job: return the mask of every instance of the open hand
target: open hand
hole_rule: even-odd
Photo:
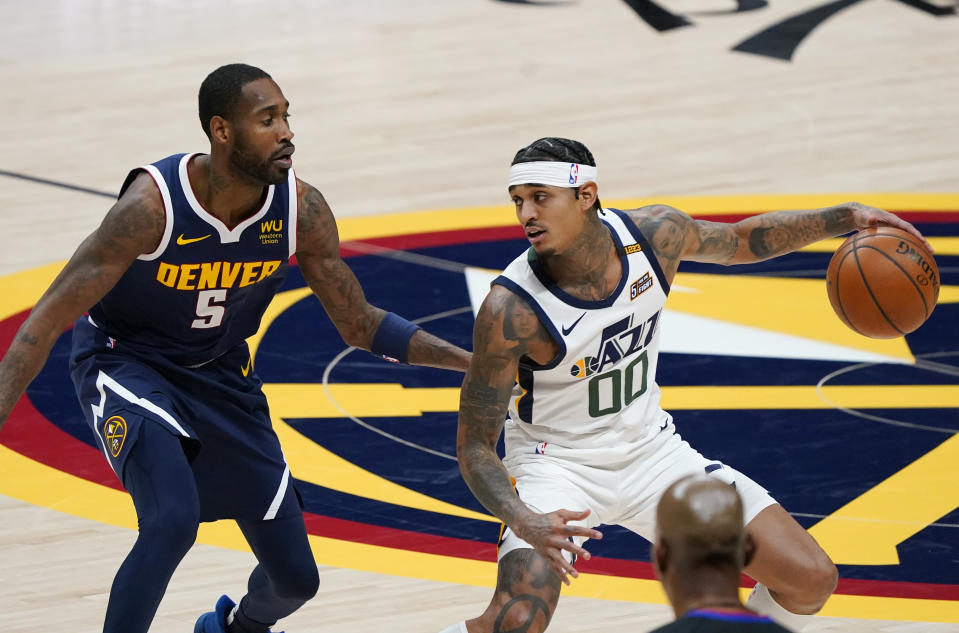
[[[560,575],[565,584],[570,585],[569,576],[578,577],[578,573],[571,562],[564,555],[564,550],[588,560],[591,554],[573,541],[571,537],[580,536],[595,539],[602,539],[602,533],[594,529],[568,523],[572,521],[580,521],[589,516],[591,510],[576,511],[560,509],[546,514],[532,512],[514,526],[510,526],[517,535],[532,546]]]

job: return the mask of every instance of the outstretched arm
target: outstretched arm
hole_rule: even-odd
[[[543,514],[531,511],[517,496],[507,471],[496,452],[496,444],[502,429],[520,358],[525,354],[541,353],[553,344],[540,322],[535,330],[516,332],[516,328],[507,328],[507,318],[517,310],[531,311],[521,299],[508,290],[498,285],[493,288],[480,308],[474,328],[474,352],[461,390],[457,442],[457,454],[462,475],[477,499],[521,538],[533,546],[568,584],[567,573],[577,577],[576,569],[561,555],[564,549],[588,559],[589,553],[570,541],[568,537],[580,535],[592,538],[602,538],[598,531],[566,523],[585,518],[590,511],[576,512],[564,510]]]
[[[339,255],[339,237],[334,217],[321,192],[308,184],[298,181],[297,261],[308,284],[319,299],[344,341],[349,345],[368,350],[373,347],[376,336],[388,313],[368,302],[361,286],[353,273]],[[416,330],[408,342],[407,361],[411,364],[465,371],[471,357],[468,352],[422,330]],[[403,322],[394,316],[385,321],[386,327]],[[389,336],[390,332],[380,334]]]
[[[40,299],[16,334],[0,365],[0,427],[4,423],[19,398],[44,364],[57,338],[75,319],[82,315],[111,289],[138,255],[154,251],[161,239],[165,225],[165,212],[159,192],[148,174],[142,172],[108,213],[97,230],[83,241],[67,264]]]
[[[679,261],[686,260],[715,263],[727,265],[757,262],[792,252],[820,240],[875,226],[893,226],[910,232],[929,245],[913,225],[888,212],[854,202],[810,210],[768,212],[753,216],[735,223],[725,223],[694,219],[675,208],[665,205],[654,205],[631,211],[631,216],[652,246],[663,268],[674,273]]]

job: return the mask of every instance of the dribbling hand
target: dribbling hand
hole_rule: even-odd
[[[515,526],[510,526],[514,533],[532,546],[561,577],[565,584],[570,585],[569,576],[578,577],[578,572],[563,554],[564,550],[588,560],[591,556],[586,550],[572,541],[570,537],[580,536],[595,539],[602,539],[602,533],[597,530],[578,525],[573,525],[568,522],[584,520],[590,514],[590,510],[576,511],[561,509],[548,513],[531,513]]]
[[[893,214],[880,209],[854,202],[850,202],[845,205],[852,209],[857,230],[881,226],[892,226],[906,231],[912,234],[922,241],[930,253],[934,252],[933,248],[922,234],[910,223]]]

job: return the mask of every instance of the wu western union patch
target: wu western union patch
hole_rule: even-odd
[[[122,449],[125,439],[127,431],[127,425],[124,419],[119,416],[113,416],[104,422],[104,435],[108,449],[114,458],[118,457]]]

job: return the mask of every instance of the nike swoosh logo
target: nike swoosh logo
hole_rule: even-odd
[[[241,367],[241,371],[243,376],[245,377],[249,374],[251,367],[252,362],[252,358],[251,356],[248,360],[247,364],[243,367]]]
[[[211,237],[211,234],[196,238],[185,238],[182,232],[178,237],[176,241],[178,245],[185,245],[203,240]]]
[[[585,311],[580,317],[567,328],[566,326],[562,326],[562,333],[564,336],[568,336],[582,319],[586,315]]]

